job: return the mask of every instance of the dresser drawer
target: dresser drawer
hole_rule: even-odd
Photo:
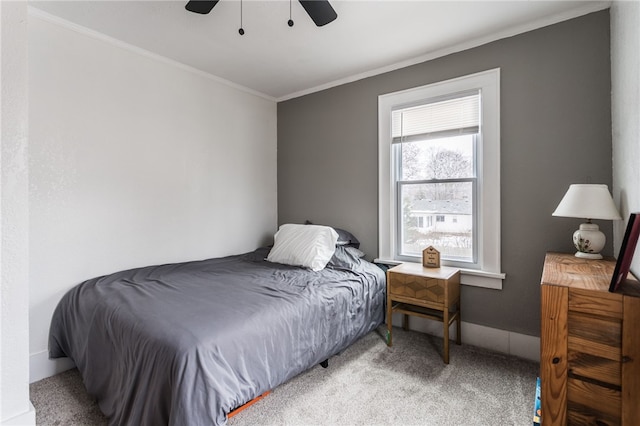
[[[568,324],[568,348],[615,361],[620,361],[621,357],[622,335],[622,328],[621,321],[616,319],[591,315],[582,313],[569,311],[567,320]]]
[[[568,329],[567,350],[568,370],[569,376],[577,377],[608,384],[618,388],[621,384],[621,349],[622,345],[621,320],[610,317],[605,317],[578,312],[568,311]]]
[[[419,300],[427,302],[444,303],[445,297],[446,280],[389,272],[389,290],[392,295]]]
[[[568,296],[568,310],[574,312],[581,312],[601,316],[614,318],[622,320],[622,298],[620,294],[605,292],[596,293],[582,289],[569,289]]]
[[[620,387],[622,383],[622,366],[621,362],[590,354],[576,349],[570,344],[568,350],[567,360],[568,362],[568,373],[569,377],[578,377],[590,380],[609,384],[616,388]]]
[[[567,401],[567,425],[621,425],[621,393],[620,391],[575,379],[568,378]]]

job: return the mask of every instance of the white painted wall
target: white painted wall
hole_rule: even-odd
[[[632,1],[614,1],[611,8],[612,115],[613,171],[613,194],[616,204],[620,206],[620,212],[626,221],[614,221],[614,245],[617,257],[630,212],[640,212],[640,2]],[[640,246],[636,250],[631,270],[636,276],[640,276]]]
[[[0,70],[1,98],[0,203],[0,395],[0,425],[35,425],[35,412],[29,400],[29,352],[28,329],[29,325],[28,256],[28,146],[27,135],[28,129],[27,76],[27,13],[26,2],[13,2],[1,1],[0,6],[0,27],[1,65]]]
[[[222,83],[219,80],[115,41],[32,13],[29,17],[30,215],[30,337],[32,381],[55,373],[57,367],[47,359],[47,339],[52,312],[63,294],[78,282],[127,268],[229,255],[249,251],[270,240],[277,227],[276,170],[276,102]]]

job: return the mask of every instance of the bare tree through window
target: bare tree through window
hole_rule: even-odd
[[[473,156],[475,134],[446,138],[402,143],[401,162],[400,194],[402,202],[402,250],[404,255],[416,255],[429,245],[437,247],[445,256],[458,259],[471,259],[473,255],[473,192],[475,175]]]

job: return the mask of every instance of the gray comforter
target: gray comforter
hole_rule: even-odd
[[[194,262],[139,268],[89,280],[74,287],[62,298],[53,316],[49,341],[50,358],[69,356],[74,361],[90,394],[96,397],[100,406],[112,425],[225,425],[228,412],[341,351],[383,322],[385,274],[378,267],[359,258],[343,247],[339,247],[326,269],[318,272],[264,261],[269,250],[262,248],[247,254]]]

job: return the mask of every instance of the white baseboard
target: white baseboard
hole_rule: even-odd
[[[461,325],[462,343],[467,344],[526,359],[538,362],[540,361],[540,338],[504,330],[497,329],[466,322],[462,321]],[[440,337],[444,336],[442,323],[421,318],[419,317],[409,316],[409,329]],[[394,326],[401,326],[402,322],[402,314],[393,314],[393,322]],[[450,328],[450,339],[456,339],[456,328],[453,324]]]
[[[29,381],[32,383],[55,375],[75,367],[75,365],[71,359],[67,358],[49,359],[47,350],[39,352],[30,355],[30,373]]]
[[[4,420],[0,422],[1,426],[36,426],[36,413],[33,404],[29,401],[29,408],[27,412],[20,414],[9,419]]]

